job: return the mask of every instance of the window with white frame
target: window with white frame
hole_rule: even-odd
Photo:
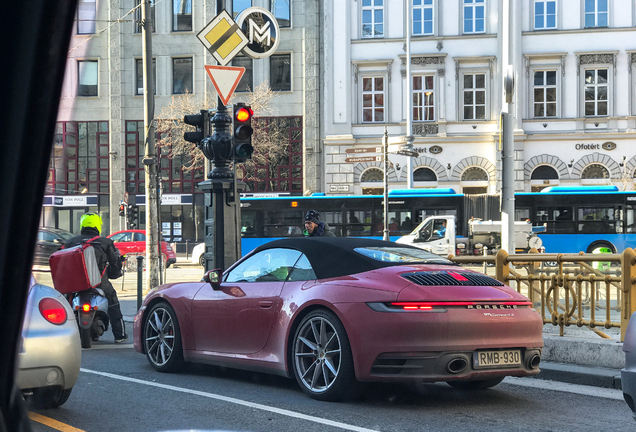
[[[485,0],[463,0],[463,31],[465,34],[476,33],[485,33]]]
[[[534,70],[533,98],[534,118],[553,117],[557,116],[557,70]]]
[[[367,38],[384,37],[384,0],[362,0],[362,37]]]
[[[609,82],[608,84],[609,70],[606,68],[601,68],[597,69],[584,69],[584,102],[585,116],[608,116],[608,91]]]
[[[535,0],[534,5],[534,30],[551,29],[556,29],[557,26],[556,21],[557,16],[556,13],[556,0]]]
[[[78,83],[77,96],[98,96],[98,60],[83,60],[78,62]]]
[[[96,0],[80,0],[77,7],[77,34],[94,34],[96,26]]]
[[[434,97],[434,75],[417,75],[413,77],[413,121],[431,121],[435,120]]]
[[[608,0],[584,0],[584,24],[585,28],[600,27],[608,27]]]
[[[377,122],[385,122],[385,93],[384,76],[371,76],[362,78],[362,120],[364,123]]]
[[[412,29],[413,35],[432,35],[434,32],[434,20],[433,16],[434,10],[434,0],[412,0],[412,19],[413,17]]]
[[[463,81],[463,96],[462,100],[463,112],[463,120],[486,120],[486,106],[487,102],[486,93],[486,73],[464,73],[462,77]]]

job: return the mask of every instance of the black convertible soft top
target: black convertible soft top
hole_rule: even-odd
[[[379,268],[406,264],[404,263],[377,260],[354,251],[355,248],[388,248],[413,249],[420,254],[427,254],[421,249],[408,245],[372,239],[328,237],[298,237],[271,241],[256,248],[250,255],[260,251],[275,248],[285,248],[298,250],[307,256],[318,279],[332,278],[374,270]],[[451,263],[436,255],[430,254],[431,260],[440,263]]]

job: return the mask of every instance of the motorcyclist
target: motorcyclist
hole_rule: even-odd
[[[117,278],[121,276],[122,263],[123,259],[114,244],[112,240],[101,236],[102,220],[98,214],[92,213],[85,213],[80,220],[80,235],[74,237],[67,241],[63,248],[70,248],[97,237],[99,237],[89,243],[95,248],[95,254],[99,270],[102,272],[102,281],[96,288],[102,289],[108,301],[108,314],[115,341],[115,343],[122,343],[128,340],[118,298],[115,290],[109,280],[109,278]]]

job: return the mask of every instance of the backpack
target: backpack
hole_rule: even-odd
[[[100,272],[98,265],[94,247],[89,243],[100,237],[97,236],[88,240],[84,241],[79,245],[54,252],[49,258],[49,262],[52,276],[53,284],[56,290],[63,294],[67,294],[87,290],[98,286],[101,282],[104,272]]]

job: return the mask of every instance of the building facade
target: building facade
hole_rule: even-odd
[[[590,1],[578,0],[524,0],[505,2],[501,0],[368,0],[346,1],[325,0],[323,4],[324,39],[322,93],[324,152],[324,191],[330,194],[382,193],[383,161],[370,159],[379,154],[385,127],[390,137],[406,136],[407,98],[412,98],[414,149],[420,155],[412,159],[413,187],[442,187],[465,193],[499,193],[501,189],[501,167],[498,120],[504,104],[503,94],[504,5],[510,3],[510,40],[515,89],[510,111],[514,116],[515,191],[537,191],[547,186],[566,185],[617,184],[620,188],[633,189],[636,164],[636,3],[631,0]],[[389,189],[407,187],[407,156],[390,155]],[[406,78],[406,8],[411,3],[411,77]],[[407,79],[412,80],[412,94],[407,95]]]
[[[144,152],[144,98],[143,94],[141,12],[139,0],[80,0],[75,28],[68,54],[66,77],[60,104],[59,120],[41,224],[78,232],[78,220],[86,210],[99,211],[105,221],[104,233],[113,232],[125,228],[125,220],[117,215],[119,206],[126,196],[140,206],[140,228],[145,228],[144,170],[142,161]],[[290,144],[295,148],[288,164],[303,170],[278,174],[282,177],[295,176],[295,181],[273,178],[268,183],[298,194],[307,189],[317,190],[320,186],[319,151],[319,49],[320,19],[318,2],[294,0],[226,0],[226,9],[235,17],[244,9],[253,6],[265,7],[276,16],[280,27],[280,42],[276,53],[269,58],[253,60],[244,56],[236,57],[232,64],[247,68],[235,94],[237,100],[242,100],[263,82],[267,82],[276,95],[270,103],[267,122],[282,121],[290,128]],[[177,96],[189,94],[207,106],[214,106],[214,87],[203,66],[217,64],[195,35],[216,16],[216,0],[170,0],[153,3],[151,10],[153,25],[152,41],[156,116]],[[196,184],[206,177],[204,169],[189,171],[181,168],[189,161],[160,155],[159,167],[162,193],[161,219],[164,239],[176,242],[201,242],[203,231],[203,197]]]

